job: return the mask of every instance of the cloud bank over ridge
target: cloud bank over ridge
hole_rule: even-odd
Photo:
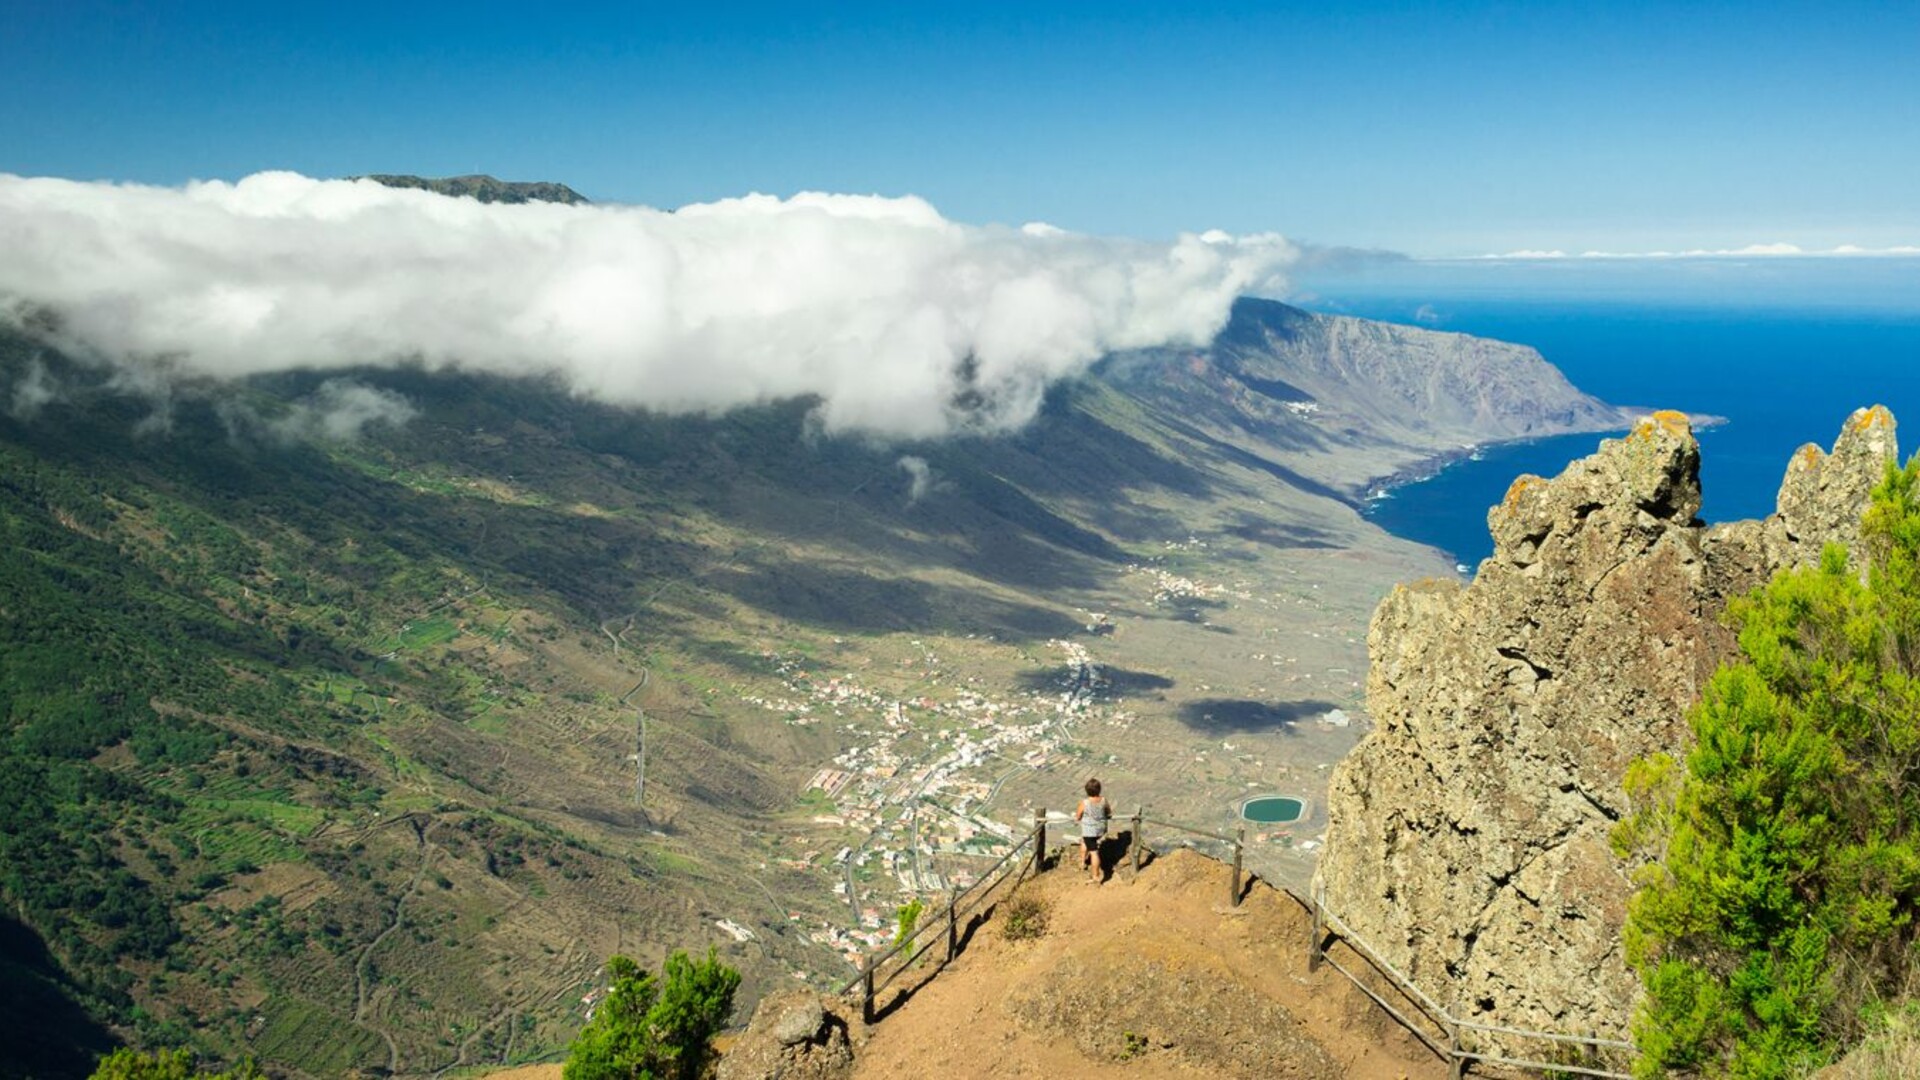
[[[804,395],[819,397],[818,418],[828,430],[911,437],[1016,427],[1033,416],[1049,383],[1078,374],[1108,351],[1210,341],[1240,293],[1273,290],[1302,252],[1280,237],[1197,234],[1163,244],[1082,236],[1045,226],[977,228],[948,221],[922,199],[806,193],[786,199],[755,195],[663,211],[639,206],[492,205],[425,192],[273,172],[171,188],[0,176],[0,318],[48,310],[64,347],[119,365],[230,378],[271,371],[417,363],[510,375],[557,376],[581,396],[672,412],[703,412]]]

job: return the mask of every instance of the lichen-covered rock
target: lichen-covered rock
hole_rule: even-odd
[[[747,1028],[723,1055],[715,1074],[718,1080],[833,1080],[850,1074],[856,1052],[846,1014],[847,1004],[806,990],[770,995],[758,1005]]]
[[[1816,560],[1821,547],[1829,541],[1854,546],[1859,540],[1861,520],[1873,489],[1897,455],[1896,424],[1891,412],[1880,405],[1856,410],[1845,423],[1830,455],[1812,443],[1802,446],[1792,455],[1778,496],[1776,513],[1764,520],[1729,523],[1711,530],[1705,541],[1712,558],[1727,565],[1723,575],[1756,586],[1779,567]]]
[[[1432,580],[1398,588],[1376,610],[1369,632],[1368,704],[1377,727],[1334,772],[1328,801],[1329,831],[1317,881],[1331,910],[1455,1015],[1521,1028],[1622,1035],[1640,988],[1621,956],[1620,931],[1630,890],[1626,869],[1609,852],[1607,833],[1628,808],[1621,781],[1628,762],[1653,751],[1683,748],[1686,713],[1711,670],[1734,650],[1731,634],[1719,621],[1726,602],[1785,565],[1813,559],[1825,541],[1854,542],[1868,494],[1896,453],[1893,417],[1878,406],[1850,418],[1831,456],[1801,452],[1790,467],[1774,517],[1708,529],[1699,520],[1699,448],[1683,415],[1657,412],[1550,481],[1523,475],[1487,517],[1496,548],[1470,586]]]
[[[818,999],[809,995],[784,1009],[776,1019],[770,1030],[771,1035],[783,1047],[814,1040],[821,1031],[825,1022],[826,1014]]]

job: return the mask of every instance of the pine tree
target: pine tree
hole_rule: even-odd
[[[1920,457],[1876,488],[1854,559],[1836,544],[1826,548],[1818,566],[1789,570],[1729,609],[1742,657],[1716,671],[1690,718],[1695,741],[1681,768],[1663,754],[1635,764],[1626,783],[1638,809],[1615,833],[1616,850],[1655,857],[1640,873],[1625,932],[1625,947],[1648,992],[1634,1025],[1642,1075],[1661,1076],[1675,1069],[1744,1078],[1787,1077],[1821,1063],[1858,1036],[1863,1012],[1882,999],[1911,993],[1920,968],[1914,915],[1920,904],[1920,504]]]
[[[719,962],[712,948],[704,960],[695,962],[680,950],[666,958],[662,978],[642,969],[628,957],[616,955],[608,962],[609,990],[590,1021],[573,1042],[563,1072],[564,1080],[696,1080],[708,1057],[710,1040],[728,1020],[740,973]]]

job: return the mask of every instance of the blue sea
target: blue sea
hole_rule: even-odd
[[[1429,305],[1378,299],[1340,305],[1341,312],[1533,345],[1577,386],[1609,402],[1722,416],[1728,423],[1701,431],[1703,516],[1709,523],[1769,515],[1790,454],[1804,442],[1830,449],[1846,417],[1858,406],[1884,403],[1903,424],[1902,460],[1920,449],[1920,314],[1827,309],[1787,310],[1720,306],[1691,308],[1614,302],[1455,300],[1438,313]],[[1554,476],[1570,462],[1595,450],[1602,435],[1580,435],[1493,446],[1423,482],[1401,486],[1369,506],[1368,516],[1397,535],[1435,546],[1470,568],[1492,552],[1484,518],[1519,473]]]

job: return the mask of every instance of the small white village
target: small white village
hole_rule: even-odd
[[[860,956],[891,941],[896,930],[896,903],[908,897],[934,897],[969,885],[1010,847],[1019,830],[987,813],[1004,780],[1018,771],[1042,768],[1055,758],[1074,725],[1090,717],[1124,728],[1133,718],[1123,709],[1094,703],[1100,672],[1083,644],[1057,640],[1047,643],[1062,658],[1061,690],[1001,700],[962,686],[943,701],[927,695],[903,701],[867,688],[853,674],[822,675],[797,657],[765,651],[786,692],[782,697],[747,699],[796,725],[835,724],[860,741],[813,775],[806,786],[831,807],[813,817],[814,824],[846,827],[857,839],[836,849],[803,852],[787,865],[832,876],[831,892],[849,905],[846,922],[821,922],[808,935],[858,964]],[[915,665],[935,674],[941,661],[923,642],[914,641],[922,655]]]
[[[933,904],[988,872],[1028,826],[1021,811],[994,806],[1003,783],[1020,772],[1047,768],[1070,752],[1073,731],[1090,723],[1117,733],[1133,726],[1137,715],[1103,696],[1107,684],[1088,646],[1076,640],[1047,641],[1059,668],[1049,687],[1002,698],[987,694],[974,679],[950,676],[928,642],[909,642],[919,655],[899,661],[923,682],[912,698],[875,690],[850,671],[829,672],[804,656],[767,649],[760,654],[782,686],[778,693],[742,699],[796,726],[830,725],[852,744],[810,776],[804,790],[818,805],[811,824],[845,829],[844,841],[796,853],[786,867],[826,876],[833,895],[845,904],[843,918],[825,919],[789,911],[792,922],[813,924],[806,935],[858,965],[862,956],[891,943],[897,930],[897,906],[917,897]],[[1246,601],[1248,592],[1169,573],[1154,558],[1125,568],[1155,605],[1172,607],[1196,598]],[[1086,632],[1095,641],[1115,628],[1105,612],[1083,612]],[[1203,541],[1166,543],[1168,555],[1204,545]],[[1232,743],[1222,743],[1220,753],[1244,757]],[[1346,716],[1336,709],[1327,719],[1344,727]],[[1292,837],[1278,831],[1272,839],[1292,844]]]

